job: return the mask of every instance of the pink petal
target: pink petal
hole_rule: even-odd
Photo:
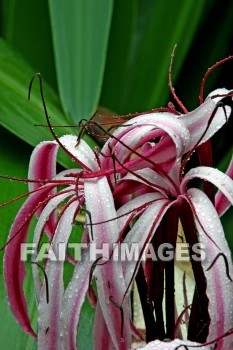
[[[217,213],[213,205],[206,195],[201,191],[197,189],[191,189],[187,191],[199,220],[194,216],[200,242],[204,245],[206,257],[202,262],[203,269],[207,280],[207,291],[206,291],[209,301],[209,305],[208,309],[211,320],[207,342],[215,339],[221,336],[231,328],[233,324],[233,282],[229,280],[226,274],[226,266],[222,256],[217,260],[210,270],[206,271],[211,265],[214,259],[219,253],[223,253],[228,260],[229,272],[230,276],[233,277],[233,268],[231,259],[231,255],[224,233],[222,226]],[[218,342],[218,349],[229,350],[233,348],[233,337],[229,336],[223,340]],[[212,242],[209,238],[210,236],[213,241]]]
[[[173,203],[166,199],[161,199],[156,202],[149,207],[140,217],[126,236],[123,243],[127,243],[129,247],[136,242],[139,247],[139,255],[140,257],[145,247],[145,244],[150,242],[155,232],[163,217],[168,209]],[[139,267],[138,260],[134,259],[130,261],[122,262],[124,269],[125,281],[127,288],[132,280],[132,279],[135,274],[138,267]]]
[[[79,163],[85,168],[83,169],[88,169],[94,171],[98,171],[99,167],[95,156],[94,153],[90,147],[82,138],[77,146],[77,136],[73,135],[65,135],[59,139],[62,144],[74,157],[74,159],[78,159]]]
[[[179,116],[181,118],[186,127],[189,131],[191,136],[191,141],[189,147],[185,151],[191,150],[197,143],[200,139],[204,132],[213,112],[215,108],[217,103],[221,98],[210,99],[210,96],[221,94],[225,94],[229,92],[228,90],[224,89],[219,89],[212,92],[207,98],[204,103],[197,108],[193,111],[187,114]],[[204,143],[208,140],[227,122],[225,114],[223,108],[219,107],[207,131],[200,144]],[[225,107],[227,115],[227,118],[229,118],[232,109],[228,106]]]
[[[26,300],[24,295],[23,284],[26,273],[23,261],[21,259],[20,244],[26,242],[29,227],[32,217],[38,204],[43,201],[54,186],[54,185],[43,187],[43,190],[33,193],[27,200],[19,211],[11,228],[8,240],[13,240],[5,247],[4,264],[4,277],[8,299],[11,310],[22,329],[34,337],[37,337],[31,327],[28,315]]]
[[[216,169],[209,167],[196,167],[198,168],[191,169],[185,176],[181,184],[181,193],[185,193],[187,185],[190,180],[194,178],[199,178],[210,182],[216,186],[222,192],[232,205],[233,205],[233,181],[231,178],[220,171]]]
[[[114,347],[105,322],[99,303],[97,303],[95,312],[94,329],[94,350],[112,350]]]
[[[127,183],[130,179],[130,181],[134,181],[150,186],[155,190],[159,191],[163,194],[167,192],[171,192],[169,193],[176,195],[178,193],[174,192],[174,188],[171,183],[167,179],[160,175],[155,171],[149,168],[145,168],[140,170],[134,171],[135,175],[129,173],[119,181],[116,189],[115,194],[117,194],[120,190],[122,185],[127,187]],[[127,181],[126,183],[124,182]]]
[[[221,216],[227,211],[231,204],[230,202],[223,193],[219,190],[216,195],[215,200],[215,206],[219,216]],[[232,180],[233,178],[233,156],[226,172],[226,173]]]
[[[151,141],[157,137],[163,137],[158,144],[155,144],[156,152],[155,156],[159,158],[161,151],[163,154],[161,161],[164,162],[172,160],[177,154],[178,158],[188,146],[190,137],[189,133],[182,122],[183,121],[177,119],[173,114],[167,113],[150,113],[133,118],[123,126],[117,129],[113,135],[120,139],[120,142],[115,139],[110,139],[105,145],[102,150],[105,155],[110,155],[110,149],[114,149],[114,152],[120,162],[124,162],[129,159],[132,151],[126,148],[122,143],[134,150],[136,150],[142,146],[146,142]],[[146,163],[145,160],[139,159],[134,159],[131,163],[139,163],[133,169],[151,166],[148,164],[142,166],[141,163]],[[105,158],[102,159],[103,168],[108,168],[111,163],[111,158]],[[144,155],[147,156],[148,152],[153,152],[153,148],[146,151]],[[171,148],[171,152],[163,152],[168,149],[168,145]],[[152,157],[149,158],[155,161]],[[164,142],[168,144],[165,146]],[[160,142],[162,145],[160,148]]]
[[[34,232],[33,242],[36,246],[34,254],[32,256],[32,261],[36,261],[37,253],[37,249],[46,223],[50,217],[51,215],[58,206],[60,204],[67,198],[75,194],[75,190],[71,190],[72,188],[70,185],[70,190],[67,194],[67,190],[62,191],[53,198],[50,199],[48,203],[44,208],[40,215],[36,226]],[[41,289],[40,275],[40,271],[39,267],[35,264],[32,264],[32,269],[34,281],[34,286],[37,298],[37,301],[39,301]]]
[[[73,274],[72,278],[64,294],[62,305],[61,322],[61,342],[64,349],[75,350],[77,349],[76,343],[77,337],[77,332],[80,316],[82,306],[85,300],[89,284],[89,278],[93,262],[90,259],[89,249],[82,252],[81,260],[76,264]]]
[[[46,141],[39,144],[33,151],[30,159],[28,177],[30,179],[37,179],[35,180],[42,179],[53,179],[56,174],[56,162],[58,149],[58,145],[53,141]],[[54,232],[55,222],[55,212],[49,219],[46,225],[45,230],[51,238]],[[33,191],[42,185],[38,183],[29,183],[29,191]],[[42,206],[37,212],[38,217],[42,211],[44,206]],[[54,194],[56,189],[53,189],[50,194]]]
[[[61,349],[60,328],[60,316],[62,309],[62,299],[64,290],[63,279],[63,273],[64,261],[53,261],[48,259],[45,269],[48,281],[49,295],[49,302],[47,302],[45,283],[44,284],[41,291],[40,301],[38,307],[38,349],[43,350],[57,350]],[[59,221],[51,245],[51,247],[56,257],[58,257],[59,248],[57,244],[62,243],[67,244],[72,230],[73,221],[75,217],[79,203],[76,198],[74,202],[74,200],[71,199]],[[46,334],[45,329],[49,329]]]
[[[107,264],[97,266],[94,273],[97,279],[98,298],[103,315],[104,318],[113,343],[116,349],[124,350],[128,350],[131,342],[130,320],[129,299],[125,300],[123,305],[124,315],[124,321],[123,334],[121,334],[121,328],[122,324],[121,319],[121,311],[113,304],[116,303],[121,305],[126,288],[124,281],[122,267],[120,261],[113,261],[112,258],[105,263]],[[90,211],[92,217],[94,241],[96,244],[97,248],[102,248],[103,243],[108,243],[110,246],[110,253],[112,249],[112,244],[117,241],[119,234],[118,226],[116,218],[116,213],[111,191],[106,178],[101,178],[97,180],[96,179],[85,181],[84,185],[86,204],[87,209]],[[113,220],[103,223],[101,222],[111,219]],[[112,299],[115,303],[111,302]]]

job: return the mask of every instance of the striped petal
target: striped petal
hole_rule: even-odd
[[[233,206],[233,181],[231,178],[220,171],[216,169],[209,167],[196,167],[198,168],[191,169],[185,176],[181,184],[181,193],[185,193],[188,182],[194,178],[199,178],[210,182],[220,189],[219,190],[224,194],[224,195]]]
[[[60,315],[62,308],[62,299],[64,290],[63,279],[63,275],[64,261],[48,259],[45,269],[48,282],[48,295],[47,296],[46,283],[44,283],[41,293],[40,300],[38,307],[38,350],[57,350],[61,349],[60,328]],[[59,220],[54,236],[53,240],[51,244],[51,248],[57,259],[59,255],[59,243],[63,243],[66,245],[70,236],[74,219],[79,205],[77,199],[73,200],[71,199]],[[46,334],[45,328],[49,330]],[[48,296],[49,294],[49,303],[48,300]]]
[[[80,261],[76,264],[73,274],[72,278],[64,294],[62,305],[61,320],[61,331],[60,333],[63,349],[76,350],[77,348],[76,342],[77,340],[77,333],[81,310],[83,304],[86,296],[89,284],[89,278],[93,262],[90,259],[89,249],[83,251],[81,257]]]
[[[227,211],[231,204],[231,203],[224,194],[224,193],[219,190],[218,191],[215,197],[215,206],[219,216],[221,216]],[[232,158],[228,168],[226,172],[226,175],[233,179],[233,156]]]
[[[35,337],[37,337],[31,327],[27,309],[27,305],[23,289],[23,284],[26,274],[24,263],[21,259],[21,254],[20,245],[26,241],[28,233],[29,226],[32,218],[35,213],[35,208],[38,208],[38,204],[47,198],[48,193],[52,190],[55,185],[51,185],[45,187],[40,191],[34,193],[29,197],[20,210],[17,215],[12,226],[8,237],[8,241],[12,241],[5,247],[4,264],[4,277],[7,293],[8,300],[11,310],[15,317],[15,318],[24,331]]]
[[[191,189],[187,191],[193,206],[195,222],[197,229],[200,243],[204,244],[206,257],[202,262],[203,269],[207,280],[207,289],[206,291],[209,302],[208,310],[211,320],[207,342],[218,338],[232,328],[233,322],[233,282],[227,277],[227,268],[229,268],[229,275],[233,278],[233,269],[231,255],[224,233],[222,226],[217,213],[213,205],[206,195],[201,191],[197,189]],[[229,350],[233,348],[233,337],[230,336],[218,342],[218,349]],[[227,261],[227,265],[226,265],[222,256],[219,257],[211,268],[207,271],[210,266],[219,253],[223,253]]]
[[[41,143],[35,147],[33,151],[30,159],[28,177],[30,179],[40,180],[47,179],[53,179],[56,174],[56,162],[58,149],[58,145],[53,141],[46,141]],[[51,238],[54,232],[55,222],[55,218],[56,220],[55,214],[52,214],[46,224],[45,230]],[[39,183],[29,183],[29,191],[32,191],[40,187],[42,185]],[[37,218],[42,213],[43,207],[41,207],[37,212]],[[56,192],[55,188],[51,191],[51,195]]]
[[[128,350],[131,344],[130,315],[128,300],[127,299],[123,305],[124,319],[124,325],[122,322],[122,315],[119,308],[115,305],[121,305],[126,288],[124,281],[122,267],[120,261],[115,261],[111,258],[103,265],[96,266],[95,273],[98,292],[98,297],[103,316],[115,348],[121,350]],[[85,181],[84,185],[86,204],[87,208],[91,214],[94,239],[97,248],[101,249],[104,243],[108,243],[111,251],[112,249],[112,244],[117,241],[119,234],[118,226],[116,218],[116,213],[111,192],[106,178],[99,178],[101,179],[96,179]],[[107,222],[106,220],[112,220]]]
[[[184,115],[182,115],[178,118],[181,118],[186,127],[190,131],[191,138],[189,146],[185,151],[191,150],[198,142],[202,136],[215,109],[217,104],[221,99],[220,97],[212,99],[211,96],[218,95],[222,95],[226,94],[230,91],[226,89],[218,89],[213,91],[201,105],[193,111]],[[227,121],[230,116],[231,112],[231,108],[228,106],[225,107],[226,112],[226,116],[222,107],[218,108],[216,113],[212,121],[209,126],[207,131],[200,143],[201,144],[205,142],[211,138]]]

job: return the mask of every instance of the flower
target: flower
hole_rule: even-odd
[[[207,258],[201,262],[191,259],[196,285],[189,323],[188,340],[203,343],[218,341],[219,348],[230,349],[233,342],[232,337],[223,336],[231,329],[233,322],[233,303],[228,304],[232,297],[233,287],[231,278],[233,274],[230,253],[219,218],[233,202],[233,182],[230,177],[211,167],[199,166],[184,174],[187,161],[200,145],[205,144],[230,116],[231,108],[227,106],[221,107],[226,97],[232,96],[232,92],[225,89],[215,90],[194,112],[179,114],[173,109],[135,116],[116,129],[112,135],[106,132],[110,137],[101,151],[94,151],[79,137],[69,134],[58,139],[52,128],[42,96],[47,121],[55,140],[43,142],[34,149],[30,162],[28,179],[22,179],[29,183],[29,196],[13,223],[5,249],[4,274],[10,308],[21,327],[27,332],[38,339],[38,349],[76,349],[76,337],[82,305],[87,294],[95,309],[94,337],[96,350],[104,348],[126,350],[130,348],[132,334],[140,337],[131,320],[130,294],[132,282],[136,278],[141,295],[148,296],[150,303],[142,303],[147,331],[147,341],[155,339],[174,338],[179,327],[180,318],[175,318],[174,285],[174,259],[168,264],[147,261],[142,265],[141,258],[148,243],[152,242],[155,247],[164,242],[170,242],[175,250],[178,228],[178,218],[180,218],[189,245],[200,243],[204,245]],[[30,221],[35,214],[38,218],[33,239],[32,265],[38,312],[38,335],[31,327],[23,285],[26,272],[20,244],[26,242]],[[81,252],[81,260],[77,262],[68,252],[65,257],[74,264],[73,276],[65,289],[63,279],[65,261],[55,260],[59,253],[59,244],[68,244],[75,219],[82,210],[86,213],[86,223],[81,240],[88,247]],[[113,259],[114,251],[123,244],[129,245],[138,242],[140,259],[125,262]],[[56,175],[56,159],[59,146],[82,168],[68,169]],[[211,191],[207,193],[189,185],[195,177],[211,183],[219,188],[216,198],[216,209],[211,200]],[[43,231],[50,239],[50,255],[43,266],[38,263],[39,247]],[[91,246],[93,242],[99,250],[106,242],[111,246],[108,260],[102,256],[93,262],[91,258]],[[166,329],[165,333],[162,305],[163,300],[164,274],[166,286]],[[98,299],[91,285],[94,276],[96,280]],[[227,173],[232,175],[232,162]],[[155,310],[156,322],[151,308],[152,304]],[[40,277],[41,268],[44,274],[42,283]]]

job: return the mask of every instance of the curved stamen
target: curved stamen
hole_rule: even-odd
[[[219,61],[209,68],[208,69],[203,78],[201,84],[200,88],[199,97],[200,104],[204,103],[203,102],[203,97],[205,84],[207,79],[210,74],[214,69],[228,61],[233,59],[233,55]]]
[[[179,316],[176,322],[174,329],[173,337],[174,339],[176,338],[176,334],[178,330],[179,325],[182,323],[182,319],[183,317],[190,308],[193,305],[191,304],[190,304],[186,306]]]
[[[92,278],[93,278],[94,271],[97,265],[99,265],[98,262],[101,258],[102,260],[102,257],[100,257],[96,259],[92,265],[90,270],[89,279],[88,292],[90,296],[91,290],[90,292]]]
[[[32,264],[35,264],[40,268],[44,275],[45,280],[46,292],[46,301],[48,305],[49,302],[49,289],[48,278],[44,268],[37,262],[35,261],[31,261]]]
[[[30,100],[30,98],[32,87],[35,77],[38,77],[39,80],[40,92],[41,97],[44,111],[46,119],[49,129],[55,140],[58,144],[65,152],[67,154],[79,164],[84,168],[89,171],[91,171],[91,169],[90,169],[83,163],[64,147],[59,138],[54,131],[50,121],[50,117],[48,113],[45,101],[43,90],[43,85],[42,78],[40,73],[36,73],[31,80],[30,85],[29,83],[28,100]]]
[[[31,179],[21,178],[10,176],[4,175],[0,175],[0,178],[8,179],[12,181],[17,181],[25,183],[38,183],[42,186],[45,184],[56,184],[60,185],[67,184],[75,184],[75,182],[71,180],[64,180],[40,179]],[[66,174],[65,177],[69,177],[70,175],[71,174]]]
[[[222,257],[224,260],[226,270],[226,274],[228,278],[232,283],[233,281],[229,273],[229,266],[227,258],[225,254],[221,252],[222,253],[218,253],[216,257],[214,259],[210,265],[206,270],[207,271],[209,271],[214,265],[219,258],[220,257]]]
[[[109,299],[114,306],[120,310],[121,316],[121,337],[123,341],[124,338],[123,337],[124,321],[124,313],[122,305],[119,304],[113,300],[113,296],[110,296]]]
[[[178,45],[175,45],[172,52],[169,68],[168,81],[169,79],[169,87],[172,95],[175,101],[179,106],[185,114],[189,112],[188,111],[176,94],[172,82],[172,71],[173,63],[176,47]]]

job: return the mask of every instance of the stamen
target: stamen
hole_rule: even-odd
[[[216,63],[208,69],[203,78],[201,84],[200,88],[199,97],[200,104],[204,103],[203,102],[204,86],[205,88],[206,81],[211,72],[216,68],[221,65],[228,61],[233,59],[233,56],[229,56],[229,57],[223,59]]]
[[[46,301],[48,305],[49,302],[49,289],[48,278],[44,268],[37,262],[33,261],[31,261],[31,263],[36,265],[40,268],[44,275],[45,280],[46,292]]]
[[[98,265],[98,261],[103,258],[101,257],[100,257],[96,259],[92,265],[90,271],[89,279],[88,292],[90,296],[91,290],[90,292],[91,283],[93,276],[94,271],[97,265]]]
[[[191,304],[189,305],[187,305],[181,313],[178,318],[175,325],[173,335],[173,339],[175,339],[176,338],[176,334],[178,330],[179,325],[182,323],[182,319],[183,317],[190,308],[193,305]]]
[[[124,328],[124,313],[122,305],[119,304],[113,300],[113,296],[110,296],[109,299],[113,305],[119,309],[121,313],[121,337],[124,342],[123,332]]]
[[[55,140],[58,144],[65,152],[67,154],[79,164],[84,168],[89,171],[91,171],[91,169],[90,169],[83,163],[70,152],[67,149],[61,142],[58,137],[54,131],[50,121],[50,117],[48,113],[45,101],[43,90],[43,86],[42,77],[40,73],[36,73],[31,80],[30,85],[29,83],[28,100],[30,100],[30,98],[32,87],[35,77],[38,77],[39,81],[40,89],[40,93],[42,101],[44,111],[46,119],[49,129]]]
[[[74,184],[74,181],[70,180],[61,180],[43,179],[31,179],[21,178],[4,175],[0,175],[0,178],[8,179],[11,181],[17,181],[25,183],[36,183],[41,184],[41,186],[48,183],[49,185],[50,183],[57,184],[66,184]],[[67,177],[70,175],[68,174],[65,176]]]
[[[217,254],[217,255],[214,259],[212,263],[210,265],[206,270],[207,271],[209,271],[214,265],[220,256],[221,257],[225,260],[224,261],[226,270],[226,274],[228,278],[232,283],[233,281],[229,273],[229,266],[227,258],[225,254],[221,252],[222,253]]]
[[[175,53],[176,47],[178,45],[175,45],[173,49],[170,62],[169,71],[168,79],[169,81],[169,87],[172,95],[174,99],[179,106],[185,114],[189,112],[188,111],[176,94],[172,82],[172,73],[173,61]],[[173,112],[174,114],[174,111]]]
[[[91,235],[92,241],[94,240],[93,229],[92,219],[91,212],[88,210],[84,208],[83,207],[80,211],[80,212],[83,211],[86,213],[89,219],[90,224],[88,224],[90,227],[91,231]]]

